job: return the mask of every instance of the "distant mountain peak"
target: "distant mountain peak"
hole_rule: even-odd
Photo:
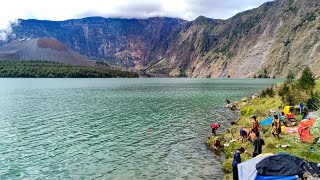
[[[41,38],[37,40],[37,43],[38,47],[43,48],[48,48],[59,51],[66,51],[67,49],[67,47],[56,39],[54,38],[46,37],[48,38]]]
[[[32,39],[24,38],[17,40],[11,42],[0,47],[0,60],[40,60],[58,62],[67,64],[82,65],[88,65],[93,64],[88,59],[81,55],[68,48],[62,43],[56,39],[51,37],[46,37],[42,38],[38,38]]]

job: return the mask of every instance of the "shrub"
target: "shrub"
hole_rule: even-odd
[[[307,106],[310,111],[315,111],[319,109],[320,105],[320,96],[318,92],[315,92],[315,94],[312,90],[311,92],[311,98],[309,98],[307,102]]]
[[[295,78],[295,76],[292,71],[290,71],[287,76],[286,79],[286,81],[290,82],[288,83],[293,83]]]
[[[226,160],[222,163],[222,169],[224,173],[232,173],[232,163],[233,159],[230,158]]]
[[[266,89],[266,94],[270,97],[274,97],[275,96],[275,92],[272,87]]]
[[[270,97],[274,97],[275,96],[275,92],[271,86],[270,88],[266,88],[268,89],[262,91],[260,95],[260,97],[264,98],[268,96]]]
[[[286,98],[285,99],[285,103],[286,101],[288,105],[293,106],[297,103],[298,103],[295,99],[290,93],[289,96],[288,94]]]
[[[289,85],[285,83],[280,89],[279,92],[279,96],[283,97],[284,96],[288,94],[290,90],[289,86],[287,86]]]
[[[312,72],[310,68],[308,67],[306,67],[303,71],[301,76],[298,80],[298,86],[303,89],[305,90],[310,89],[311,89],[316,85],[314,77]]]
[[[242,108],[241,111],[241,115],[245,117],[249,117],[253,112],[253,107],[249,106]]]
[[[262,90],[261,94],[260,95],[261,98],[265,98],[267,95],[266,90]]]
[[[296,82],[294,79],[294,75],[291,73],[288,74],[287,78],[282,87],[281,86],[278,93],[284,103],[288,105],[293,105],[298,104],[302,102],[307,102],[308,96],[309,98],[309,92],[311,91],[305,91],[310,89],[315,85],[315,81],[312,74],[311,70],[307,67],[303,72],[301,77]]]

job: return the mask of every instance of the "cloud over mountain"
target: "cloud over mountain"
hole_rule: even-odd
[[[146,18],[158,16],[176,17],[188,20],[192,20],[201,15],[211,18],[226,19],[241,11],[256,7],[269,0],[266,0],[202,0],[121,0],[92,0],[88,1],[68,0],[69,1],[61,0],[40,0],[30,0],[26,1],[20,0],[11,0],[0,6],[0,40],[5,39],[7,34],[11,32],[11,22],[16,22],[16,19],[30,19],[53,20],[63,20],[93,16],[111,17],[132,18]]]

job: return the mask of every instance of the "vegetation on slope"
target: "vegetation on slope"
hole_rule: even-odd
[[[238,141],[231,143],[228,141],[239,138],[239,131],[241,127],[251,127],[252,120],[250,117],[255,114],[259,120],[265,119],[270,115],[269,110],[276,110],[281,112],[283,110],[277,108],[285,105],[301,103],[302,102],[306,104],[311,97],[316,100],[316,106],[307,107],[312,110],[318,110],[319,104],[318,106],[320,96],[318,95],[320,91],[320,81],[316,84],[313,76],[309,68],[306,68],[303,72],[302,76],[296,81],[293,76],[289,76],[285,82],[263,91],[260,93],[260,97],[255,99],[248,99],[246,106],[241,108],[240,115],[240,119],[236,124],[231,126],[225,133],[220,136],[221,144],[229,143],[229,146],[224,148],[226,159],[223,163],[222,167],[225,174],[225,179],[232,179],[232,167],[233,153],[236,148],[243,147],[246,149],[246,153],[242,155],[242,161],[244,161],[252,158],[253,146],[251,142],[247,141],[242,143],[239,139]],[[275,140],[271,133],[271,125],[265,127],[261,127],[263,132],[261,135],[265,141],[266,146],[263,146],[263,153],[276,153],[285,152],[302,158],[309,161],[318,162],[320,158],[320,149],[310,150],[313,144],[300,142],[298,133],[281,133],[279,142]],[[278,144],[288,144],[291,146],[286,148],[277,147]],[[214,139],[213,136],[207,143],[211,146]],[[297,115],[294,117],[298,120],[302,119],[302,115]]]
[[[107,66],[98,64],[97,66],[85,66],[71,65],[53,62],[39,61],[0,61],[0,77],[14,77],[37,78],[101,78],[124,77],[128,77],[132,78],[134,77],[138,77],[138,74],[132,72],[128,72],[119,70],[111,69]]]

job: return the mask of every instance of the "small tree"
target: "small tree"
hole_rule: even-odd
[[[313,74],[310,68],[308,67],[306,67],[303,71],[301,76],[299,80],[298,78],[298,83],[299,87],[306,90],[308,89],[312,89],[315,85],[316,84],[315,81]]]
[[[309,110],[310,110],[314,111],[319,109],[320,105],[320,96],[318,92],[315,92],[311,91],[311,97],[312,98],[308,99],[308,105],[307,103]]]
[[[275,92],[273,88],[271,87],[266,89],[266,94],[270,97],[274,97],[275,96]]]

